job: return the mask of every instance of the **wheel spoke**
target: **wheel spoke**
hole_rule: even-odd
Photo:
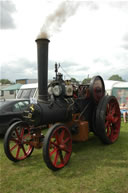
[[[105,126],[106,128],[109,124],[109,119],[110,118],[106,117]]]
[[[16,127],[15,131],[18,138],[20,141],[20,137],[19,134],[17,130],[17,129]]]
[[[50,156],[52,156],[56,151],[57,153],[57,150],[59,149],[55,148],[50,152]]]
[[[63,155],[61,149],[59,152],[60,159],[62,164],[64,164],[64,160]]]
[[[20,143],[18,142],[20,141],[14,138],[11,138],[10,141],[12,141],[16,143]]]
[[[21,147],[25,156],[27,156],[27,154],[25,150],[24,145],[21,146],[23,147]]]
[[[54,164],[55,167],[56,165],[58,160],[59,154],[58,150],[57,149],[56,153],[53,164]]]
[[[65,131],[64,129],[63,129],[59,137],[59,142],[61,143],[64,137]]]
[[[65,148],[60,149],[68,153],[72,152],[71,151],[71,149],[67,148],[63,147]]]
[[[56,131],[55,136],[57,144],[58,146],[60,142],[59,141],[58,131],[57,133]]]
[[[111,115],[114,116],[115,114],[115,108],[113,107]]]
[[[26,138],[31,136],[31,134],[29,133],[25,135],[24,134],[23,139],[27,139]]]
[[[68,137],[62,142],[65,144],[71,140],[70,137]]]
[[[22,139],[24,134],[24,128],[22,128],[20,136],[21,140]]]
[[[113,117],[113,123],[115,124],[119,121],[119,117]]]
[[[17,160],[18,159],[20,150],[20,146],[18,146],[18,149],[16,155]]]
[[[58,144],[54,142],[51,142],[51,144],[57,147],[58,147]]]
[[[11,147],[10,151],[13,151],[18,145],[19,144],[16,144],[12,147]]]
[[[112,142],[114,138],[114,131],[111,125],[111,131],[110,138]]]

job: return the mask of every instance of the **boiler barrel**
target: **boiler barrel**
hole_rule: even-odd
[[[66,122],[72,119],[72,112],[71,108],[69,111],[67,103],[58,101],[60,102],[56,103],[50,104],[46,103],[41,103],[43,102],[36,104],[31,104],[28,108],[28,110],[24,112],[24,117],[26,121],[28,121],[36,126],[43,125],[51,123],[62,122]]]
[[[39,105],[41,108],[41,124],[46,124],[50,123],[63,122],[70,120],[71,120],[72,116],[72,115],[71,111],[68,111],[67,105],[63,104],[59,105],[55,103],[54,103],[52,107],[50,107],[50,105],[40,103]]]

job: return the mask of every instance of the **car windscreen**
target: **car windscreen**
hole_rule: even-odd
[[[34,94],[36,89],[34,88],[30,88],[32,89],[25,89],[19,90],[17,97],[18,99],[23,98],[28,99],[32,97],[33,97]]]
[[[12,111],[15,112],[17,112],[25,110],[29,104],[29,101],[20,101],[16,103],[12,106]]]

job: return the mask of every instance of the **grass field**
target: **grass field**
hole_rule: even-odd
[[[9,161],[6,157],[3,150],[3,138],[0,139],[0,193],[128,193],[128,123],[125,124],[122,122],[121,130],[119,139],[112,145],[103,145],[97,137],[92,135],[90,136],[88,141],[81,143],[73,144],[73,150],[71,158],[68,165],[64,168],[57,172],[53,172],[47,168],[43,160],[42,155],[42,149],[39,150],[35,149],[30,158],[27,158],[26,160],[16,163]]]

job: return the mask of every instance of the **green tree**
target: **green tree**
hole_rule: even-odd
[[[71,78],[70,81],[73,83],[78,83],[78,82],[75,78]]]
[[[0,83],[3,84],[12,84],[12,82],[10,80],[6,79],[0,79]]]
[[[82,82],[82,84],[86,84],[90,82],[91,80],[91,78],[85,78]]]
[[[111,75],[113,76],[109,77],[108,81],[109,80],[122,81],[126,81],[122,79],[123,78],[118,75],[119,74],[114,74],[116,75]]]

